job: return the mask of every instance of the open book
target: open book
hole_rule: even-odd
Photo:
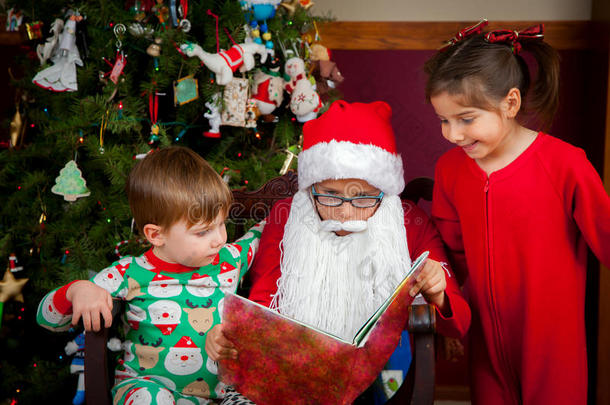
[[[238,360],[220,360],[219,371],[221,381],[234,386],[237,391],[245,395],[258,405],[285,403],[290,404],[349,404],[375,380],[399,342],[401,332],[405,328],[408,315],[407,307],[414,299],[408,294],[429,253],[425,252],[413,262],[410,270],[394,291],[365,323],[351,342],[332,335],[313,327],[289,318],[237,295],[229,294],[225,297],[223,315],[224,333],[235,345],[239,354]]]

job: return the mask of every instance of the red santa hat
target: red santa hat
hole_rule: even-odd
[[[187,349],[198,349],[198,348],[191,338],[186,336],[183,336],[173,347],[174,349],[178,349],[182,350]]]
[[[399,195],[404,187],[404,181],[402,159],[397,153],[394,133],[390,121],[392,110],[387,103],[379,101],[368,103],[350,103],[340,100],[333,103],[327,112],[318,118],[307,122],[303,129],[303,150],[298,157],[298,173],[299,189],[303,190],[315,183],[330,179],[339,179],[354,178],[364,180],[388,195]]]
[[[236,267],[234,266],[228,262],[223,262],[221,265],[220,274],[227,273],[236,270]]]
[[[153,278],[150,283],[160,284],[163,286],[165,286],[169,284],[177,284],[178,282],[176,279],[162,274],[161,273],[157,273]]]

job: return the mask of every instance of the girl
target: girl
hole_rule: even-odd
[[[522,32],[508,31],[481,32],[484,22],[462,31],[425,64],[427,76],[426,96],[440,118],[443,137],[458,146],[445,154],[437,163],[432,215],[451,254],[457,274],[466,285],[472,309],[470,365],[473,404],[586,404],[587,374],[584,315],[587,245],[603,263],[610,266],[610,200],[599,177],[582,150],[544,133],[531,130],[521,125],[516,118],[526,104],[542,123],[550,123],[558,103],[559,66],[557,53],[542,41],[542,24]],[[530,73],[520,51],[530,51],[537,63],[537,80],[530,86]]]

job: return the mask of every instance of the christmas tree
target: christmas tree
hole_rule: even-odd
[[[26,50],[17,62],[22,68],[12,83],[20,97],[11,126],[11,142],[0,153],[0,258],[18,260],[23,270],[12,272],[17,280],[30,279],[23,289],[24,303],[9,299],[4,305],[4,316],[0,332],[0,403],[10,403],[70,403],[74,394],[65,387],[76,387],[76,377],[71,377],[64,346],[79,333],[53,334],[35,324],[35,311],[43,295],[53,288],[75,279],[84,279],[126,254],[140,254],[147,248],[135,233],[124,191],[125,179],[136,161],[160,146],[177,145],[187,146],[204,156],[232,188],[255,188],[296,164],[302,122],[319,115],[337,93],[317,94],[311,76],[320,57],[310,49],[318,42],[316,20],[310,13],[311,1],[210,0],[170,2],[146,0],[77,1],[58,5],[58,1],[22,0],[6,2],[6,8],[21,9],[27,30]],[[294,64],[294,57],[302,58],[304,65]]]

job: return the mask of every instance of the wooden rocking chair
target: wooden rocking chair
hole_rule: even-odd
[[[387,405],[432,405],[434,396],[434,364],[435,360],[434,349],[435,311],[429,304],[410,304],[407,329],[413,338],[413,360],[406,378],[397,393],[388,401]],[[293,172],[289,172],[283,176],[272,179],[258,190],[250,192],[233,191],[234,201],[229,213],[229,219],[238,225],[237,234],[243,233],[246,220],[260,221],[266,218],[274,202],[293,196],[298,189],[297,175]],[[112,405],[110,394],[113,370],[109,365],[107,351],[108,329],[104,329],[99,332],[90,332],[86,334],[85,347],[85,392],[87,405]],[[432,178],[418,178],[408,183],[401,197],[416,203],[421,199],[432,200]],[[120,304],[113,307],[113,317],[117,321]]]

